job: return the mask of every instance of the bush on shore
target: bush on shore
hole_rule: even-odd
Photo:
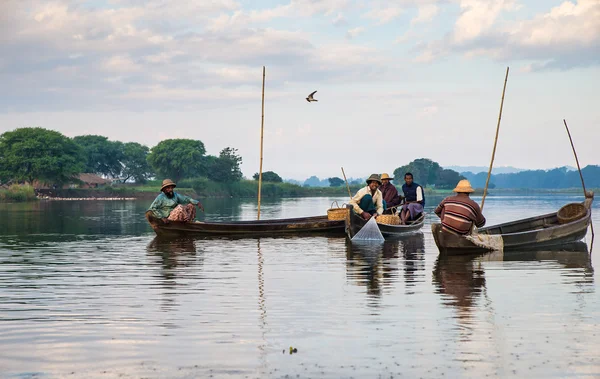
[[[37,200],[34,189],[31,185],[22,185],[14,184],[5,189],[0,189],[0,201],[5,202],[21,202]]]

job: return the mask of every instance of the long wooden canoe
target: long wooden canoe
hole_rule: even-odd
[[[328,220],[327,216],[319,216],[296,218],[264,220],[250,221],[212,222],[176,222],[172,221],[165,223],[160,219],[155,217],[151,211],[147,211],[145,215],[149,223],[157,235],[233,235],[266,236],[285,234],[305,233],[333,233],[343,236],[345,228],[345,220]]]
[[[418,219],[406,225],[391,225],[378,223],[379,229],[384,237],[393,237],[420,230],[424,224],[425,216],[423,212]],[[363,218],[354,212],[351,205],[348,205],[350,217],[346,221],[346,233],[351,239],[367,222]]]
[[[512,250],[547,247],[578,241],[586,236],[591,217],[591,208],[594,196],[593,192],[588,192],[583,203],[587,213],[582,217],[567,223],[562,224],[558,222],[557,212],[519,220],[479,229],[478,234],[483,235],[492,235],[501,236],[504,250]],[[476,245],[465,237],[442,229],[441,223],[432,223],[431,227],[434,239],[440,253],[451,255],[473,254],[492,250]]]

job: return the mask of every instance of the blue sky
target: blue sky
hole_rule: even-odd
[[[600,139],[600,96],[596,88],[600,83],[600,0],[400,0],[378,1],[317,0],[268,1],[82,0],[31,1],[5,0],[0,3],[0,132],[27,126],[39,126],[60,131],[66,135],[101,134],[115,140],[140,142],[151,147],[166,138],[202,139],[211,155],[228,146],[237,148],[243,158],[242,170],[247,177],[258,171],[259,159],[262,65],[266,66],[264,170],[272,170],[287,178],[339,176],[341,165],[351,177],[366,176],[373,172],[390,172],[416,158],[429,157],[443,165],[489,165],[506,66],[510,71],[495,165],[534,168],[548,168],[575,164],[561,119],[569,123],[582,165],[599,163],[594,150]],[[310,104],[303,99],[315,89],[318,102]]]

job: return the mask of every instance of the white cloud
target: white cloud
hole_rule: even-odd
[[[338,13],[338,15],[332,20],[332,24],[335,26],[344,26],[348,24],[348,23],[345,17],[340,13]]]
[[[521,7],[514,2],[506,0],[495,2],[489,2],[481,0],[460,0],[463,12],[456,22],[454,31],[444,39],[431,42],[416,49],[421,51],[416,62],[430,62],[444,56],[454,53],[462,54],[467,57],[485,56],[498,61],[521,60],[529,61],[524,69],[528,71],[547,69],[566,69],[600,64],[600,1],[592,0],[566,1],[546,12],[529,19],[514,21],[502,20],[500,16],[505,11],[515,11]]]
[[[474,39],[478,37],[483,33],[488,31],[494,24],[496,20],[502,11],[515,9],[515,0],[497,0],[493,1],[485,0],[461,0],[460,5],[462,12],[455,24],[453,38],[456,43],[460,43]]]
[[[428,23],[432,21],[439,12],[439,7],[434,4],[426,4],[419,7],[417,16],[411,20],[411,25],[422,23]]]
[[[349,39],[353,39],[357,37],[358,35],[362,34],[365,30],[365,28],[363,27],[357,27],[347,31],[346,36]]]
[[[391,22],[403,13],[403,9],[401,7],[393,6],[389,6],[384,8],[377,7],[372,9],[365,14],[364,17],[370,19],[377,21],[377,25],[382,25]]]

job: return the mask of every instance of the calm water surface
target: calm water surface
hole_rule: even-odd
[[[142,216],[149,202],[74,202],[44,201],[33,204],[0,204],[0,375],[7,378],[104,378],[289,377],[366,378],[389,377],[426,378],[457,377],[600,378],[600,297],[596,268],[600,262],[597,252],[590,255],[591,232],[584,243],[568,247],[570,251],[527,251],[468,258],[439,257],[428,224],[436,220],[430,209],[442,199],[428,199],[428,221],[422,232],[380,245],[354,245],[337,236],[230,239],[157,239]],[[583,200],[576,196],[504,197],[487,197],[485,208],[488,225],[554,211],[567,202]],[[261,206],[262,219],[323,214],[335,198],[309,198],[272,201]],[[208,220],[254,219],[257,213],[254,201],[208,200],[204,201]],[[594,222],[600,226],[599,209],[595,209]],[[299,350],[290,356],[290,346]]]

